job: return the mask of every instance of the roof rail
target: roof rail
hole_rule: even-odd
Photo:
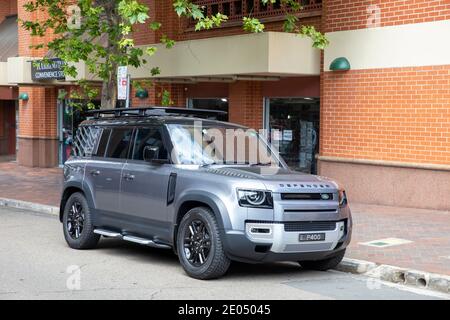
[[[183,107],[160,107],[154,106],[156,107],[130,108],[122,108],[108,109],[90,110],[85,112],[85,115],[90,116],[96,119],[100,118],[104,115],[112,115],[115,117],[132,116],[136,117],[155,116],[187,116],[185,117],[194,116],[200,118],[216,118],[220,116],[224,116],[229,113],[222,111],[202,109],[191,109]]]

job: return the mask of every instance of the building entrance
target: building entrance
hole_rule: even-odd
[[[272,142],[278,143],[281,155],[292,169],[298,171],[315,174],[317,173],[317,165],[316,156],[319,152],[319,136],[320,106],[319,99],[309,98],[272,98],[266,99],[265,108],[265,129],[268,129],[271,134],[269,136]]]
[[[16,136],[16,102],[13,100],[0,100],[0,157],[6,158],[10,159],[15,157],[16,153]]]

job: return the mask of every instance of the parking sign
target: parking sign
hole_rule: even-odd
[[[127,100],[128,98],[128,80],[129,82],[128,75],[128,67],[126,66],[122,66],[118,67],[118,100]]]

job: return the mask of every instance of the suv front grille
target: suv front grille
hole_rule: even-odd
[[[331,193],[282,193],[281,195],[281,199],[284,200],[333,200],[333,194]]]
[[[316,221],[310,222],[306,221],[303,221],[299,222],[287,222],[284,224],[284,228],[286,232],[297,232],[318,231],[332,231],[336,229],[337,222],[333,221]]]

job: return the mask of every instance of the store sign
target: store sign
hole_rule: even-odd
[[[41,60],[32,61],[32,67],[31,72],[33,81],[37,81],[60,80],[65,80],[64,65],[65,64],[63,60],[56,58],[52,59],[48,59],[47,61]]]
[[[127,100],[128,98],[128,83],[129,79],[128,74],[128,69],[126,66],[122,66],[118,68],[118,76],[117,74],[118,82],[118,100]]]

